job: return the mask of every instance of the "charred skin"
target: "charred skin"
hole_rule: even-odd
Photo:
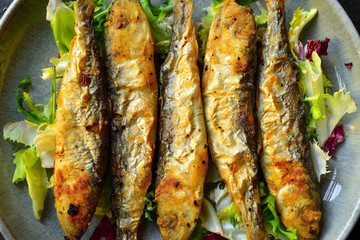
[[[98,203],[102,182],[107,164],[108,125],[109,109],[106,98],[105,83],[102,76],[99,58],[99,49],[93,25],[93,14],[94,8],[92,0],[78,0],[75,4],[75,25],[76,37],[71,41],[70,54],[70,63],[63,78],[60,91],[56,116],[56,148],[54,182],[55,205],[60,224],[69,239],[80,239],[90,223]]]
[[[157,204],[158,225],[163,239],[175,239],[180,240],[189,238],[197,222],[200,211],[203,193],[203,188],[208,162],[206,131],[205,126],[200,87],[199,71],[197,65],[198,47],[191,19],[193,6],[191,0],[174,0],[174,21],[172,41],[169,53],[161,68],[160,79],[160,91],[159,152],[159,158],[158,175],[156,183],[157,187],[155,193]]]
[[[258,110],[262,139],[262,150],[260,158],[261,166],[271,194],[276,197],[276,207],[285,226],[295,228],[300,239],[318,239],[320,230],[321,211],[320,206],[321,201],[311,165],[309,161],[309,145],[303,121],[304,107],[300,95],[299,87],[296,76],[297,72],[293,63],[289,48],[285,23],[285,0],[280,0],[266,1],[268,12],[268,27],[263,39],[263,48],[259,70],[259,106]]]
[[[211,155],[218,169],[220,176],[226,184],[230,195],[242,217],[248,239],[260,240],[268,239],[264,226],[261,211],[261,205],[257,175],[258,171],[255,135],[254,111],[255,107],[255,94],[254,77],[256,70],[256,41],[255,22],[251,9],[239,5],[233,0],[224,2],[219,14],[215,16],[209,34],[205,58],[202,85],[206,123]]]
[[[114,191],[113,196],[113,207],[116,215],[117,231],[117,239],[137,239],[137,231],[144,208],[146,192],[151,182],[152,175],[151,171],[155,145],[157,117],[157,84],[154,64],[153,41],[147,17],[137,0],[120,0],[113,3],[108,20],[106,24],[105,37],[106,77],[108,84],[108,93],[112,103],[111,138],[111,161]]]

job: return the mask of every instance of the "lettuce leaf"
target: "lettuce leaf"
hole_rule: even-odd
[[[335,127],[343,116],[347,113],[352,113],[357,111],[357,108],[354,101],[351,97],[349,92],[345,94],[344,89],[344,88],[334,93],[334,95],[329,94],[325,94],[324,96],[326,105],[326,109],[327,119],[326,117],[327,125],[327,131],[326,140],[330,135],[333,131]]]
[[[26,174],[24,166],[21,162],[21,158],[24,152],[28,150],[29,149],[22,149],[13,154],[13,155],[15,158],[13,162],[16,167],[15,170],[13,177],[12,182],[16,184],[20,182],[25,180],[26,176]]]
[[[53,188],[54,186],[54,174],[52,174],[49,180],[46,185],[46,188]]]
[[[58,80],[63,77],[64,74],[66,69],[68,66],[70,61],[68,52],[59,58],[52,57],[50,60],[50,62],[55,66],[51,68],[46,68],[42,69],[43,73],[42,77],[40,77],[44,80],[47,80],[51,78],[56,76],[57,80]],[[55,70],[56,68],[56,72]]]
[[[256,4],[260,10],[261,11],[261,15],[254,15],[255,19],[256,27],[258,28],[259,26],[267,24],[267,10],[263,7],[261,3],[257,2],[256,3]]]
[[[52,168],[54,167],[55,155],[55,143],[56,139],[55,134],[56,136],[55,129],[55,124],[51,124],[53,125],[48,125],[44,130],[40,130],[40,132],[34,139],[34,143],[37,151],[40,157],[43,169],[44,168]]]
[[[321,175],[323,175],[327,173],[327,162],[330,158],[330,156],[321,149],[317,142],[310,142],[310,152],[311,158],[313,162],[314,169],[318,182],[320,182]]]
[[[39,125],[45,123],[51,124],[55,121],[56,103],[56,79],[53,80],[52,89],[51,91],[52,95],[47,105],[39,104],[33,104],[31,98],[27,92],[29,86],[31,82],[30,76],[26,76],[18,85],[18,92],[16,98],[18,109],[19,112],[26,116],[28,121],[30,121]],[[30,111],[24,109],[24,100],[30,110]]]
[[[18,88],[18,92],[16,96],[16,102],[18,107],[18,111],[27,117],[27,120],[34,122],[38,124],[43,123],[41,122],[46,122],[46,119],[43,119],[31,111],[26,111],[23,105],[24,103],[24,97],[23,93],[25,93],[28,91],[28,87],[31,83],[31,80],[29,76],[27,76],[19,83]]]
[[[223,208],[218,214],[218,216],[219,220],[223,222],[228,221],[235,227],[236,223],[240,223],[242,222],[241,215],[236,208],[234,202],[230,202],[232,203],[228,206]]]
[[[34,143],[34,139],[37,134],[37,127],[33,127],[29,126],[29,124],[24,121],[20,121],[16,122],[12,122],[8,123],[4,126],[3,132],[3,136],[5,140],[11,140],[11,141],[24,144],[26,146],[32,146]]]
[[[251,5],[249,4],[252,3],[253,0],[234,0],[240,5],[247,6]]]
[[[221,184],[217,184],[217,187],[210,192],[209,199],[215,203],[215,206],[205,198],[203,198],[202,209],[199,217],[203,222],[202,226],[211,232],[219,234],[224,237],[230,239],[246,239],[245,227],[241,224],[241,215],[237,211],[231,200],[226,187]],[[209,186],[209,183],[205,184]]]
[[[107,6],[106,0],[93,0],[94,2],[95,9],[94,10],[94,27],[98,42],[100,46],[100,51],[102,52],[104,41],[104,35],[105,27],[104,25],[107,19],[106,18],[107,14],[108,14],[111,7],[111,5],[114,0]]]
[[[66,5],[60,0],[49,0],[49,3],[47,7],[47,20],[51,22],[51,26],[53,31],[54,37],[59,50],[61,56],[69,52],[71,41],[75,35],[75,30],[74,25],[75,21],[74,6],[74,1],[66,2]],[[100,51],[102,54],[102,50],[104,41],[104,33],[105,29],[104,25],[106,21],[106,15],[108,14],[111,4],[107,6],[106,0],[93,0],[95,8],[94,11],[94,27],[97,38],[100,47]]]
[[[305,57],[311,61],[313,61],[312,58],[312,52],[316,51],[321,58],[322,55],[327,56],[328,52],[327,54],[328,47],[330,40],[329,38],[325,38],[325,40],[308,40],[307,43],[306,48]]]
[[[151,0],[140,0],[140,3],[146,14],[151,28],[155,43],[155,53],[163,60],[167,55],[170,47],[171,39],[172,25],[171,27],[172,21],[172,16],[167,17],[173,10],[172,4],[173,0],[168,0],[164,2],[165,6],[156,7],[151,4]]]
[[[144,217],[149,221],[155,221],[156,217],[156,212],[155,193],[154,187],[150,186],[148,192],[145,197],[145,204]],[[154,190],[151,190],[152,189]]]
[[[292,228],[285,228],[285,227],[282,223],[278,214],[276,210],[275,200],[275,196],[268,195],[268,196],[262,199],[263,211],[262,210],[263,214],[264,221],[271,224],[272,228],[272,232],[270,233],[275,239],[279,239],[277,231],[286,236],[289,240],[297,240],[298,238],[296,234],[297,234],[297,230]]]
[[[317,53],[313,51],[312,56],[313,62],[310,62],[310,60],[301,61],[297,59],[296,64],[300,71],[298,75],[298,78],[300,81],[301,90],[304,96],[304,101],[310,101],[310,110],[311,116],[308,116],[309,121],[308,125],[309,131],[313,131],[315,127],[317,132],[320,144],[324,143],[329,135],[327,134],[326,117],[326,112],[324,96],[324,75],[321,66],[321,60]]]
[[[299,36],[305,25],[313,19],[317,13],[317,9],[312,9],[309,11],[304,11],[304,9],[297,8],[299,9],[295,10],[293,18],[291,22],[290,21],[290,26],[291,26],[288,33],[289,42],[291,51],[297,56],[298,56],[300,52],[299,49]]]
[[[75,35],[74,22],[75,24],[75,15],[73,9],[68,7],[60,0],[49,0],[49,3],[47,7],[47,15],[46,19],[51,22],[51,26],[58,49],[61,55],[68,53],[70,48],[71,41]]]
[[[212,233],[217,233],[222,235],[224,234],[222,228],[221,224],[217,216],[216,210],[215,209],[211,203],[210,201],[203,197],[201,210],[199,218],[202,222],[202,226]]]
[[[41,162],[38,156],[34,146],[29,148],[21,150],[14,154],[15,158],[14,163],[16,165],[16,169],[13,178],[13,182],[17,183],[26,179],[28,186],[29,194],[32,200],[33,210],[35,217],[40,220],[44,207],[44,203],[47,192],[47,188],[49,184],[47,176],[45,169],[41,167]]]

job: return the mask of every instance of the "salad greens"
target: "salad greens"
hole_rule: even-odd
[[[298,238],[296,234],[297,234],[297,230],[290,227],[291,228],[285,228],[280,219],[276,210],[275,200],[275,196],[268,195],[262,199],[263,214],[265,225],[268,223],[272,226],[272,230],[267,227],[266,228],[268,234],[272,236],[276,239],[281,239],[281,237],[280,233],[287,237],[287,239],[292,240],[297,240]]]
[[[332,94],[327,93],[332,86],[330,82],[323,72],[322,68],[320,55],[327,55],[327,49],[330,38],[323,41],[315,40],[310,40],[304,48],[299,39],[300,34],[304,26],[316,15],[317,10],[313,9],[308,12],[303,10],[297,9],[294,14],[293,20],[290,23],[289,35],[290,47],[295,59],[296,64],[300,70],[298,77],[303,98],[304,101],[309,103],[307,108],[306,117],[308,121],[307,126],[308,133],[314,140],[311,144],[311,154],[314,165],[315,171],[318,181],[320,181],[320,176],[327,173],[327,162],[331,157],[321,149],[329,138],[341,118],[347,113],[354,113],[357,109],[354,100],[351,99],[350,92],[346,93],[344,88]]]
[[[144,217],[149,221],[154,221],[156,218],[156,203],[154,203],[155,197],[155,190],[153,186],[150,186],[148,192],[145,197],[145,204]]]
[[[64,3],[60,0],[49,0],[46,18],[50,22],[59,52],[58,56],[50,59],[52,67],[43,69],[42,80],[52,79],[51,95],[47,104],[33,103],[32,99],[28,92],[31,80],[28,75],[19,83],[16,98],[18,111],[25,116],[27,120],[5,124],[3,132],[4,138],[19,144],[23,144],[25,148],[18,150],[14,155],[14,161],[15,169],[12,182],[16,184],[26,180],[29,188],[29,194],[32,200],[34,214],[37,219],[41,218],[48,187],[53,188],[53,175],[49,178],[45,168],[53,168],[54,164],[55,142],[55,118],[57,99],[56,84],[62,78],[69,63],[69,52],[71,41],[75,35],[74,22],[74,0]],[[321,175],[327,173],[327,162],[330,157],[322,148],[330,136],[332,142],[325,148],[334,150],[336,144],[343,141],[344,137],[343,130],[335,126],[345,114],[357,111],[355,103],[348,92],[343,88],[333,94],[327,93],[332,86],[323,72],[321,64],[320,52],[315,49],[323,48],[326,53],[327,47],[320,44],[324,43],[328,44],[329,40],[321,41],[312,41],[311,51],[299,41],[299,37],[305,25],[313,19],[317,13],[316,8],[308,11],[298,8],[294,13],[294,17],[290,24],[289,35],[290,48],[300,71],[298,75],[303,99],[307,104],[307,130],[312,139],[310,151],[318,181]],[[210,163],[202,204],[202,210],[190,240],[203,239],[205,234],[212,233],[218,234],[229,239],[245,239],[246,235],[240,214],[231,200],[224,182],[222,182],[214,164]],[[155,43],[155,53],[161,60],[165,58],[169,50],[171,40],[172,24],[172,0],[164,0],[164,6],[154,7],[150,0],[139,0],[148,18],[152,31]],[[298,230],[284,227],[276,210],[275,197],[270,195],[264,182],[260,182],[260,193],[266,232],[275,239],[298,239],[296,235]],[[200,65],[205,53],[207,40],[213,18],[220,11],[223,0],[212,0],[211,6],[207,8],[207,15],[202,18],[202,29],[198,32]],[[104,42],[104,35],[106,16],[110,9],[105,0],[93,0],[95,5],[94,19],[96,34],[101,47]],[[108,173],[96,213],[100,215],[106,215],[111,219],[111,174]],[[152,185],[145,198],[144,218],[153,222],[156,218],[155,190]],[[260,3],[256,3],[262,14],[255,17],[258,40],[262,38],[267,22],[267,13]],[[236,0],[237,3],[248,6],[253,0]],[[111,224],[108,218],[104,218],[106,227],[110,229]]]
[[[202,206],[202,210],[200,214],[201,226],[209,231],[209,232],[219,234],[224,237],[230,239],[246,239],[246,234],[244,226],[241,223],[241,215],[237,210],[229,195],[226,187],[224,188],[219,184],[214,188],[212,183],[206,183],[204,188],[212,188],[208,196],[204,195]],[[262,208],[262,214],[264,218],[266,232],[276,239],[288,239],[293,240],[298,239],[296,235],[297,229],[285,228],[280,219],[276,210],[275,201],[275,197],[270,195],[266,185],[264,182],[260,182],[260,192]]]
[[[140,3],[144,10],[149,22],[152,32],[155,43],[155,53],[160,59],[164,59],[167,55],[170,47],[171,38],[172,26],[173,19],[171,14],[173,10],[172,4],[173,0],[167,0],[164,2],[165,6],[156,7],[151,4],[151,0],[140,0]]]
[[[235,228],[236,223],[240,223],[242,222],[241,215],[236,208],[236,207],[233,201],[229,206],[223,208],[218,214],[218,219],[223,222],[229,221]]]
[[[62,55],[69,52],[70,46],[71,41],[75,35],[75,31],[74,27],[75,19],[74,11],[68,7],[60,0],[50,0],[48,5],[47,10],[46,20],[50,21],[54,36],[60,55]]]
[[[47,105],[39,104],[33,104],[30,96],[27,92],[28,90],[28,86],[32,81],[27,75],[20,83],[18,87],[18,93],[16,97],[16,101],[18,106],[18,111],[28,118],[24,121],[8,123],[4,128],[3,134],[4,138],[30,147],[20,150],[14,154],[14,163],[16,167],[13,177],[13,183],[17,183],[26,180],[29,188],[29,194],[32,200],[34,214],[36,218],[40,220],[42,212],[44,208],[44,203],[47,192],[47,188],[52,187],[52,180],[48,178],[45,168],[43,168],[43,163],[49,162],[49,157],[53,159],[53,154],[49,156],[47,155],[43,155],[43,149],[37,149],[37,143],[36,139],[45,131],[55,133],[52,127],[55,119],[56,103],[56,78],[53,79],[51,91],[51,96]],[[51,146],[53,143],[55,148],[55,135],[53,135],[53,141],[49,141]],[[26,110],[24,106],[24,101],[27,105],[29,110]],[[44,143],[48,146],[49,146],[49,143]]]
[[[69,63],[69,51],[71,41],[75,35],[74,23],[75,19],[73,7],[73,2],[64,3],[60,0],[50,0],[47,9],[46,19],[50,21],[54,36],[59,52],[58,57],[53,57],[49,60],[53,67],[43,69],[42,79],[47,80],[52,78],[51,95],[48,104],[33,103],[32,99],[28,92],[31,81],[30,77],[26,76],[19,84],[16,100],[18,111],[26,117],[26,121],[12,122],[5,125],[3,132],[3,138],[21,144],[28,148],[18,150],[14,155],[14,165],[16,166],[12,181],[16,184],[22,181],[27,181],[30,196],[32,200],[34,214],[36,218],[40,220],[42,213],[47,192],[47,188],[53,188],[53,175],[49,178],[45,168],[53,168],[55,156],[55,121],[57,102],[57,95],[56,86],[58,81],[62,78]],[[100,44],[104,43],[103,42],[104,25],[109,8],[104,0],[94,0],[95,8],[94,19],[97,36]],[[111,215],[111,204],[110,200],[111,190],[111,181],[107,180],[97,209],[97,213]]]
[[[49,0],[47,11],[46,20],[50,21],[56,43],[59,50],[60,56],[69,52],[70,48],[71,41],[75,35],[74,22],[75,24],[74,3],[76,1],[71,1],[64,3],[60,0]],[[101,53],[104,40],[104,34],[105,28],[106,16],[109,11],[111,4],[107,7],[106,0],[93,0],[95,8],[94,13],[94,26],[97,38],[100,47]]]
[[[307,23],[308,23],[314,18],[317,13],[317,9],[312,9],[309,11],[305,11],[299,7],[297,10],[295,10],[293,18],[291,22],[290,21],[291,28],[290,28],[288,33],[290,46],[291,49],[297,57],[299,55],[301,50],[299,44],[301,44],[300,40],[299,42],[299,37],[301,32]]]

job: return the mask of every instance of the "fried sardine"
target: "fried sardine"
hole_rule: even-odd
[[[226,184],[231,198],[242,217],[248,239],[268,239],[264,227],[262,215],[257,174],[258,170],[256,147],[254,114],[255,106],[255,91],[254,80],[256,69],[256,42],[255,21],[250,8],[240,6],[233,0],[228,0],[223,3],[220,11],[213,20],[208,39],[205,58],[202,85],[207,132],[211,155],[218,169],[220,176]]]
[[[111,124],[111,160],[113,183],[113,207],[116,215],[117,231],[117,239],[137,239],[137,231],[144,208],[146,192],[151,182],[152,175],[151,171],[155,145],[157,118],[157,101],[158,97],[154,63],[153,40],[147,17],[137,0],[119,0],[113,2],[108,20],[105,26],[105,51],[106,77],[108,85],[108,93],[112,103]]]
[[[203,192],[203,187],[208,163],[207,142],[200,87],[199,71],[197,65],[198,47],[191,19],[193,5],[191,0],[174,0],[174,20],[172,40],[168,56],[161,68],[160,85],[159,158],[157,185],[155,195],[157,206],[158,223],[163,239],[188,239],[197,223],[201,207]]]
[[[259,84],[258,115],[262,138],[262,149],[260,161],[263,172],[271,194],[276,197],[276,206],[282,221],[287,228],[291,227],[298,230],[297,234],[300,239],[315,239],[319,237],[321,214],[320,205],[321,201],[310,163],[309,154],[309,144],[304,125],[304,108],[300,93],[299,86],[296,76],[297,72],[292,61],[285,25],[285,0],[270,0],[266,1],[268,11],[268,26],[263,39],[263,47],[259,69]]]
[[[76,37],[71,41],[70,54],[70,63],[63,78],[58,101],[58,108],[56,114],[56,148],[54,182],[55,205],[60,224],[69,239],[80,239],[90,223],[98,203],[101,190],[101,185],[106,168],[107,162],[108,125],[109,109],[107,102],[105,84],[102,74],[99,59],[99,49],[93,24],[94,5],[92,0],[77,0],[74,6],[75,12],[75,27]]]

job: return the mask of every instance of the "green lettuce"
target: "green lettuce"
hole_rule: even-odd
[[[66,5],[60,0],[50,0],[47,9],[47,15],[46,19],[51,22],[51,27],[53,31],[54,37],[61,56],[69,52],[70,48],[71,41],[75,35],[75,30],[74,25],[75,21],[74,6],[74,1],[66,2]],[[104,40],[104,36],[106,17],[109,11],[111,4],[107,6],[106,0],[93,0],[95,9],[94,10],[94,27],[98,42],[99,42],[101,53]]]
[[[310,102],[310,116],[308,116],[308,126],[309,132],[316,130],[320,146],[323,146],[333,130],[343,116],[347,113],[352,113],[358,110],[354,101],[351,97],[349,92],[345,94],[344,89],[339,90],[332,95],[330,94],[326,94],[324,90],[326,86],[330,86],[329,81],[323,73],[321,66],[321,59],[315,51],[312,55],[313,62],[307,60],[303,61],[297,60],[296,63],[300,71],[298,76],[304,97],[304,101]]]
[[[233,201],[229,206],[225,207],[218,213],[218,217],[220,221],[224,221],[222,222],[229,221],[235,228],[236,223],[240,223],[242,222],[241,215],[236,208],[236,207]]]
[[[278,232],[279,232],[284,235],[290,240],[297,240],[298,238],[296,234],[297,234],[297,230],[292,228],[286,228],[282,223],[278,214],[276,210],[275,200],[275,196],[268,195],[267,197],[263,198],[261,204],[262,202],[263,212],[262,210],[263,217],[265,222],[271,224],[272,228],[272,231],[268,234],[271,234],[275,239],[279,239],[280,238]]]
[[[32,200],[33,209],[35,217],[40,220],[44,206],[44,202],[46,197],[47,191],[48,186],[50,185],[48,179],[47,174],[45,169],[41,167],[41,161],[38,155],[34,146],[29,148],[21,150],[14,154],[15,158],[14,163],[16,165],[16,169],[13,178],[13,182],[17,183],[26,179],[28,186],[30,196]]]
[[[13,155],[15,158],[13,162],[16,167],[13,176],[12,182],[16,184],[20,182],[25,180],[26,176],[26,174],[24,166],[21,162],[21,158],[24,152],[29,150],[27,149],[22,149],[13,154]]]
[[[344,88],[334,93],[334,95],[329,94],[325,94],[324,96],[325,100],[327,117],[326,116],[327,124],[327,130],[328,136],[328,138],[342,117],[347,113],[352,113],[357,111],[357,108],[354,101],[351,97],[350,92],[348,92],[345,95]]]
[[[74,10],[65,5],[61,0],[50,0],[47,9],[47,14],[46,19],[51,22],[51,26],[58,49],[61,55],[68,53],[70,48],[71,41],[75,35],[74,22],[75,24],[75,17]]]
[[[217,233],[223,235],[224,235],[224,232],[222,228],[222,222],[219,221],[216,210],[210,201],[208,200],[204,197],[202,200],[201,213],[200,211],[199,219],[202,223],[201,226],[213,233]]]
[[[326,118],[324,95],[324,75],[321,66],[321,59],[316,52],[313,52],[312,55],[313,62],[309,61],[308,59],[304,61],[297,60],[296,63],[300,71],[298,75],[298,79],[300,80],[300,85],[302,89],[304,100],[310,102],[310,110],[311,116],[307,118],[309,119],[307,127],[309,132],[312,132],[316,129],[320,143],[324,143],[328,137],[326,122],[325,118]]]
[[[29,76],[27,76],[18,84],[18,92],[16,97],[16,101],[18,106],[18,111],[27,117],[27,120],[39,125],[43,123],[51,124],[55,121],[56,103],[56,80],[54,77],[51,92],[51,97],[47,105],[35,103],[37,104],[33,104],[30,95],[26,92],[28,91],[28,87],[31,83],[31,80]],[[28,105],[29,110],[24,109],[24,101]]]
[[[68,66],[70,61],[68,52],[59,58],[52,57],[49,62],[53,64],[53,67],[49,68],[46,68],[42,69],[42,71],[43,73],[41,78],[44,80],[47,80],[51,78],[56,76],[57,80],[61,79],[63,76]],[[54,69],[54,68],[56,69],[56,74]]]
[[[256,4],[260,10],[261,11],[261,15],[254,15],[255,19],[255,22],[257,27],[263,25],[267,24],[267,12],[265,8],[263,7],[261,3],[257,2],[256,3]]]
[[[107,5],[106,0],[93,0],[94,4],[94,27],[98,42],[100,46],[100,51],[102,52],[104,40],[104,35],[105,27],[104,25],[106,21],[106,17],[109,12],[111,5],[112,4]],[[66,6],[72,10],[74,10],[74,5],[75,1],[70,1],[65,3]],[[111,2],[112,3],[114,0]]]
[[[170,47],[172,27],[170,23],[172,21],[171,16],[167,17],[173,10],[172,4],[173,0],[167,0],[164,2],[165,6],[156,7],[151,4],[151,0],[140,0],[140,3],[146,14],[151,28],[155,44],[155,53],[163,60],[167,55]]]
[[[154,221],[156,218],[156,203],[154,202],[155,200],[155,190],[149,190],[154,188],[153,187],[149,187],[148,193],[146,194],[145,199],[145,204],[144,217],[149,221]]]
[[[219,183],[210,193],[203,198],[201,212],[199,217],[202,222],[201,226],[213,233],[217,233],[226,238],[231,239],[241,239],[246,238],[245,229],[242,223],[241,215],[237,210],[228,193],[227,188],[220,188]],[[275,239],[287,240],[288,239],[293,240],[297,239],[297,230],[292,228],[287,228],[283,225],[279,216],[276,210],[275,197],[270,195],[265,182],[259,182],[262,208],[262,213],[265,224],[265,229],[270,236]],[[215,203],[213,204],[205,198],[208,197]],[[205,183],[205,188],[209,187],[209,183]]]
[[[305,25],[313,19],[317,13],[317,9],[311,9],[309,12],[299,8],[295,10],[293,18],[291,22],[290,23],[290,27],[288,35],[289,40],[290,48],[295,54],[297,57],[299,54],[299,44],[298,46],[299,40],[299,36]]]

